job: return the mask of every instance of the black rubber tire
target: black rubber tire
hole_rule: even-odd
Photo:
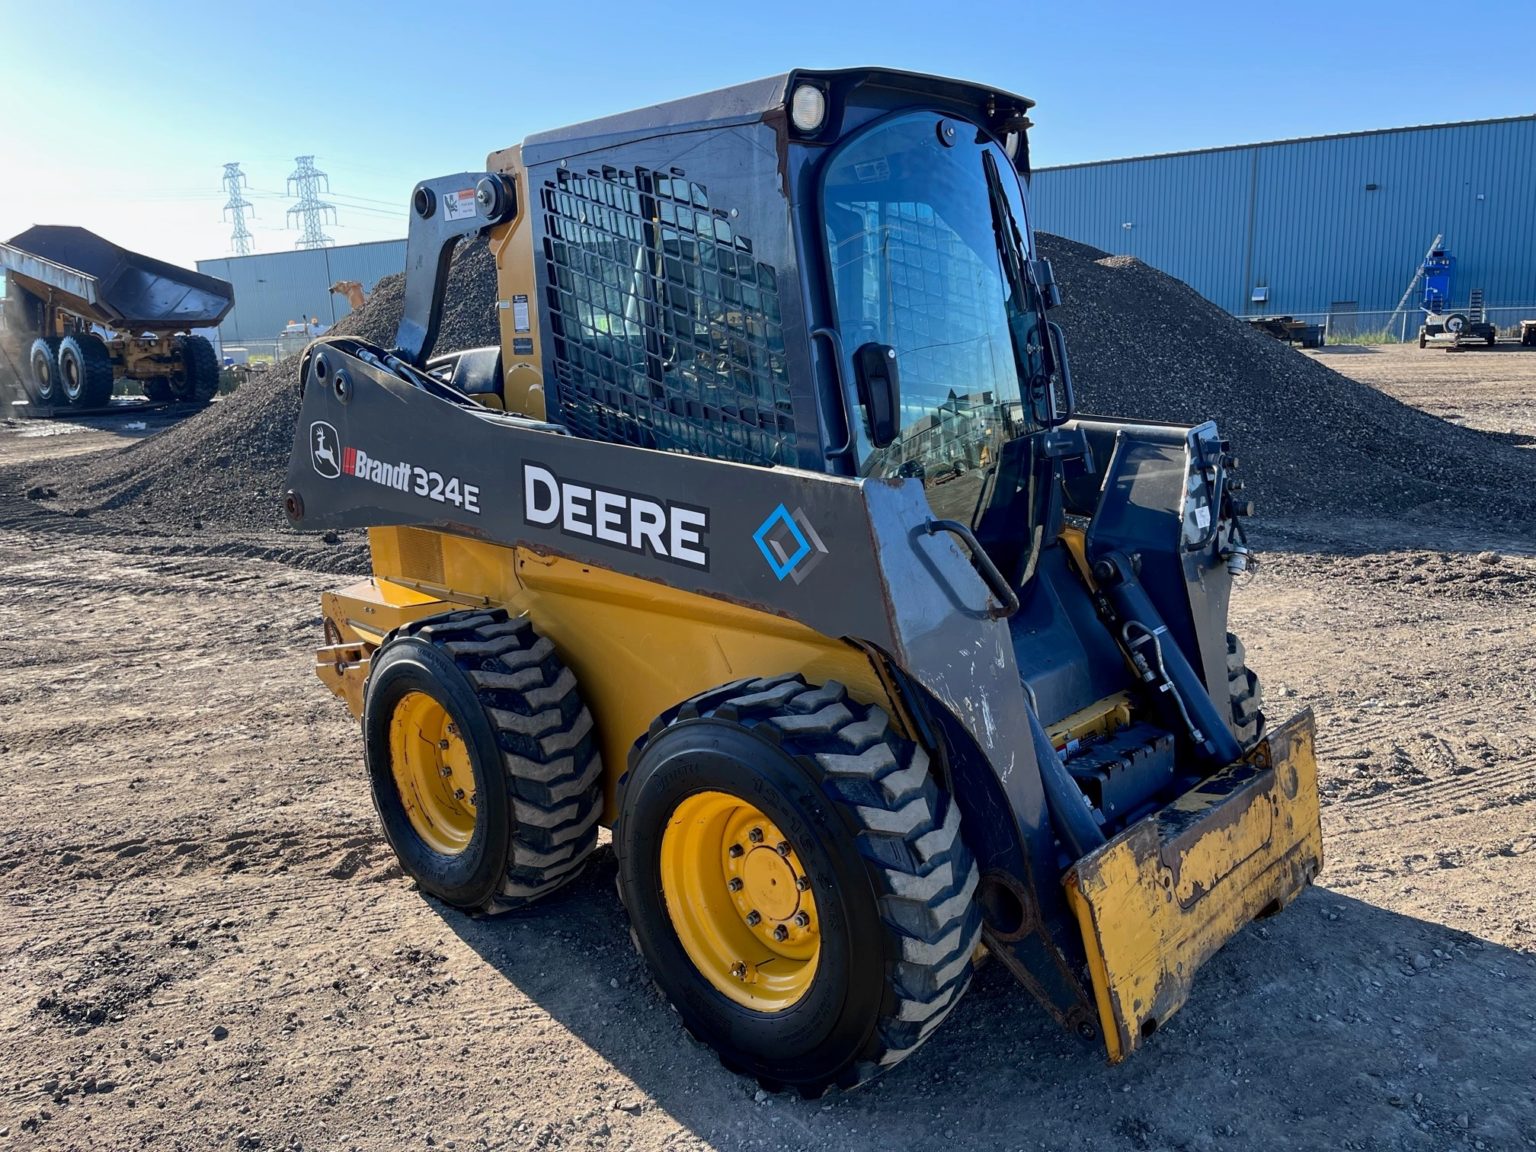
[[[207,339],[192,334],[176,337],[176,345],[181,361],[180,370],[170,378],[170,389],[174,400],[184,403],[207,404],[218,392],[220,366],[213,346]]]
[[[58,375],[61,398],[73,408],[85,410],[100,408],[108,404],[113,394],[114,378],[110,352],[101,338],[90,332],[81,332],[61,339],[58,349]]]
[[[968,985],[981,928],[976,866],[961,837],[958,808],[930,774],[927,753],[895,732],[881,708],[855,703],[836,681],[816,688],[793,675],[738,682],[695,697],[657,720],[635,750],[621,788],[620,819],[614,830],[619,892],[630,918],[634,943],[691,1034],[714,1048],[727,1068],[756,1078],[765,1089],[817,1097],[833,1085],[848,1089],[870,1080],[915,1050],[949,1014]],[[822,929],[821,949],[812,983],[800,1001],[776,1013],[758,1012],[726,998],[698,971],[681,944],[665,907],[660,878],[660,846],[671,816],[682,799],[701,791],[721,791],[748,797],[788,835],[811,880]]]
[[[363,724],[365,755],[375,804],[386,836],[405,871],[428,893],[464,910],[492,914],[519,908],[575,879],[595,846],[602,801],[602,769],[591,714],[580,697],[574,675],[526,617],[510,618],[504,610],[453,612],[408,624],[388,636],[373,656],[365,692]],[[465,851],[451,856],[435,852],[415,833],[400,798],[389,762],[389,724],[394,707],[408,691],[427,692],[451,714],[467,744],[477,792],[475,830]]]
[[[1485,340],[1488,347],[1495,347],[1497,344],[1497,334],[1491,334],[1485,337]]]
[[[143,381],[143,389],[145,397],[152,401],[161,403],[170,402],[175,399],[170,380],[164,377],[155,377]]]
[[[1418,336],[1418,347],[1424,350],[1427,346],[1427,333],[1425,329],[1421,327]]]
[[[1228,632],[1226,636],[1227,646],[1227,666],[1230,701],[1229,726],[1233,735],[1244,750],[1251,748],[1263,737],[1265,730],[1262,686],[1257,675],[1247,666],[1244,645],[1235,634]]]
[[[29,349],[25,384],[32,401],[40,405],[55,405],[61,403],[62,395],[59,384],[58,355],[59,339],[51,337],[39,337],[34,340]]]

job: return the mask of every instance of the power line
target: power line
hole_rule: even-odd
[[[314,168],[314,155],[296,156],[297,169],[288,177],[287,187],[291,195],[296,194],[298,203],[287,210],[287,217],[299,216],[302,237],[295,243],[295,248],[308,249],[324,247],[335,242],[322,230],[328,217],[331,222],[336,222],[336,211],[334,206],[319,199],[322,182],[326,193],[330,192],[327,174]]]
[[[243,198],[243,188],[247,179],[240,169],[239,161],[224,164],[223,185],[229,196],[223,210],[223,219],[232,219],[233,228],[231,238],[231,245],[236,255],[250,254],[253,237],[246,226],[245,211],[250,210],[252,217],[256,215],[252,203]]]

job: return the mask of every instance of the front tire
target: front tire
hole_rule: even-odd
[[[176,342],[181,361],[180,370],[170,379],[170,388],[173,398],[179,402],[202,404],[210,402],[217,393],[219,385],[219,361],[212,344],[205,338],[194,335],[178,336]]]
[[[386,638],[371,660],[363,717],[365,752],[375,807],[403,870],[427,892],[464,910],[493,914],[521,907],[576,878],[595,845],[601,805],[601,768],[591,715],[577,691],[574,675],[528,620],[497,610],[455,612],[408,624]]]
[[[819,687],[789,676],[735,683],[696,697],[658,720],[632,756],[614,836],[619,887],[639,950],[690,1032],[716,1049],[723,1063],[776,1091],[792,1087],[809,1096],[866,1082],[914,1051],[952,1010],[967,986],[982,924],[974,896],[978,871],[960,836],[958,808],[932,777],[926,752],[894,731],[882,709],[857,703],[835,681]]]

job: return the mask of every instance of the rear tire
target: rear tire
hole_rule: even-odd
[[[179,402],[202,404],[210,402],[217,393],[219,385],[219,363],[212,344],[205,338],[194,335],[177,337],[176,344],[181,360],[181,370],[170,379],[169,387],[173,398]]]
[[[65,400],[75,409],[93,409],[105,406],[111,399],[114,383],[113,371],[110,353],[104,341],[93,333],[83,332],[66,337],[60,341],[58,349],[58,368],[59,386]]]
[[[960,835],[958,808],[932,777],[926,752],[893,731],[883,710],[851,701],[841,685],[810,686],[797,675],[733,683],[694,698],[657,720],[631,756],[614,837],[619,886],[637,948],[690,1033],[715,1048],[726,1068],[757,1078],[764,1088],[818,1096],[833,1085],[848,1089],[870,1080],[914,1051],[946,1018],[968,985],[981,928],[976,867]],[[671,847],[673,837],[707,837],[704,822],[691,817],[699,801],[725,805],[714,840],[697,859],[708,865],[680,874],[696,897],[680,909],[669,908],[668,891],[678,892],[681,863],[695,858]],[[772,986],[790,957],[807,896],[815,948],[808,972],[785,997]],[[764,887],[781,870],[768,841],[780,831],[796,894],[783,901],[788,885]],[[735,907],[739,866],[756,913],[754,886],[767,902],[759,922]],[[736,836],[737,812],[763,821],[767,837]],[[781,926],[791,934],[784,951],[772,945]],[[766,863],[753,872],[753,858],[764,851]]]
[[[27,389],[33,401],[40,405],[54,405],[60,402],[58,355],[59,339],[50,337],[39,337],[32,342],[28,354]]]
[[[1234,633],[1226,634],[1227,644],[1227,665],[1230,704],[1229,729],[1245,751],[1252,747],[1263,737],[1265,730],[1262,687],[1258,677],[1246,664],[1246,655],[1243,643]]]
[[[464,910],[495,914],[521,907],[576,878],[595,845],[601,805],[601,766],[591,716],[578,693],[574,676],[527,619],[494,610],[455,612],[411,623],[391,634],[374,654],[365,694],[363,725],[366,758],[376,810],[403,869],[428,893]],[[423,698],[440,707],[442,723],[430,733],[424,724],[400,739],[402,715],[431,710]],[[404,742],[428,760],[427,771],[414,781],[399,751]],[[430,761],[434,744],[445,750],[440,763]]]

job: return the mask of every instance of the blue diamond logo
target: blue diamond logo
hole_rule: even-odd
[[[812,550],[812,545],[782,502],[753,534],[754,541],[778,580],[782,581],[791,575],[796,567]],[[793,549],[787,549],[784,545],[793,543]]]

